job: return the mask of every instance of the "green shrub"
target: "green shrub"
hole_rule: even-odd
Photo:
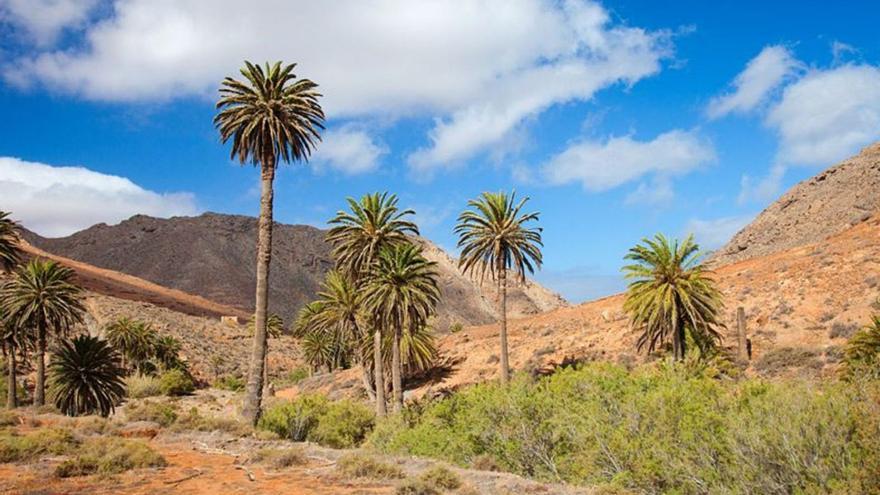
[[[197,408],[193,407],[184,415],[178,416],[172,428],[177,431],[222,431],[237,436],[246,436],[251,434],[253,430],[250,426],[233,417],[226,417],[204,416],[200,414]]]
[[[130,421],[149,421],[157,423],[164,427],[171,426],[178,418],[178,412],[176,407],[170,404],[162,402],[155,402],[147,400],[139,403],[130,403],[126,409],[126,418]]]
[[[214,388],[236,392],[244,391],[246,385],[243,378],[231,375],[224,375],[213,383]]]
[[[462,483],[459,476],[447,467],[438,465],[427,470],[420,475],[420,480],[431,486],[438,487],[447,490],[454,490],[459,488]]]
[[[346,400],[329,403],[323,414],[319,416],[317,425],[307,437],[311,441],[334,448],[351,448],[360,445],[374,426],[375,416],[373,411],[364,405]]]
[[[377,460],[370,456],[359,453],[351,453],[340,457],[336,466],[338,471],[345,476],[352,478],[391,479],[400,479],[404,477],[403,471],[397,466]]]
[[[470,387],[429,405],[406,421],[392,417],[379,423],[366,444],[382,452],[436,457],[464,466],[493,463],[502,470],[541,480],[560,481],[640,493],[824,493],[839,489],[840,494],[865,492],[850,485],[872,486],[880,472],[880,384],[832,382],[817,384],[794,379],[769,382],[758,380],[714,380],[683,365],[651,365],[631,371],[606,363],[593,363],[578,369],[566,369],[537,381],[521,375],[507,386],[491,383]]]
[[[60,477],[69,477],[96,474],[118,474],[132,469],[150,467],[162,467],[167,464],[165,459],[153,450],[145,442],[115,437],[89,439],[78,451],[75,456],[62,462],[55,470],[55,474]]]
[[[159,385],[163,394],[169,396],[178,396],[191,394],[195,389],[195,385],[190,375],[181,369],[172,369],[162,373],[159,378]]]
[[[47,428],[33,431],[23,435],[8,431],[0,432],[0,463],[32,461],[46,455],[63,455],[77,448],[80,443],[73,435],[70,430],[62,428]]]
[[[267,408],[262,415],[258,424],[258,428],[274,432],[281,438],[296,441],[305,441],[312,430],[316,428],[320,417],[326,413],[329,401],[323,396],[316,394],[304,394],[290,401],[281,402]]]
[[[163,391],[159,379],[153,376],[138,374],[134,374],[125,378],[125,385],[128,397],[138,399],[163,395]]]

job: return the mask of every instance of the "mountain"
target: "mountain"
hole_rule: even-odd
[[[728,244],[716,252],[713,261],[720,265],[777,252],[794,247],[805,245],[841,232],[854,225],[864,221],[880,210],[880,143],[876,143],[864,149],[857,155],[829,168],[823,172],[796,185],[763,211],[754,221],[735,235]]]
[[[139,215],[112,226],[99,224],[64,238],[44,238],[31,232],[24,232],[25,239],[39,249],[98,267],[132,275],[165,287],[176,289],[249,312],[254,308],[254,298],[257,219],[243,216],[206,213],[199,216],[162,219]],[[315,298],[324,275],[333,265],[329,246],[324,239],[326,232],[312,226],[276,224],[273,233],[273,248],[269,290],[270,309],[289,322],[301,306]],[[435,327],[442,331],[454,324],[470,325],[489,323],[496,319],[495,292],[490,283],[482,286],[459,272],[453,259],[428,240],[420,239],[427,258],[438,262],[443,297]],[[529,315],[568,305],[564,299],[532,282],[510,289],[508,308],[512,317]]]

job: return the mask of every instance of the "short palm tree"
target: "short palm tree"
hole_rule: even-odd
[[[318,294],[321,311],[316,314],[314,322],[317,327],[325,330],[337,341],[332,358],[334,368],[347,367],[352,357],[353,343],[359,339],[361,334],[358,321],[362,318],[362,310],[359,295],[355,286],[348,278],[336,270],[332,270],[326,274],[321,290]]]
[[[392,330],[392,378],[393,400],[395,412],[400,412],[403,407],[401,341],[404,331],[426,325],[429,318],[433,316],[440,298],[440,293],[436,263],[426,260],[422,254],[422,249],[412,243],[402,243],[389,247],[383,248],[367,279],[363,295],[363,304],[367,311],[374,315],[379,323]]]
[[[626,278],[630,280],[623,309],[630,315],[633,327],[642,332],[637,342],[638,350],[647,347],[649,353],[671,339],[675,360],[684,360],[688,338],[703,352],[715,347],[721,338],[718,329],[725,327],[720,320],[723,310],[723,299],[709,270],[702,264],[698,246],[691,235],[682,242],[670,240],[658,233],[653,239],[643,239],[641,243],[631,249],[624,258],[633,262],[623,268]]]
[[[151,324],[138,320],[134,320],[127,317],[122,317],[107,325],[104,329],[104,335],[110,345],[114,347],[122,355],[122,367],[127,370],[129,366],[139,373],[143,373],[147,371],[149,360],[153,357],[158,336]]]
[[[281,62],[263,67],[246,62],[241,72],[244,82],[228,77],[223,80],[217,105],[219,112],[213,120],[223,142],[232,141],[231,157],[243,163],[250,162],[261,167],[261,201],[257,250],[256,311],[255,318],[256,324],[242,416],[255,425],[261,412],[263,370],[267,344],[268,285],[273,219],[273,184],[278,161],[307,161],[320,138],[319,131],[323,129],[324,115],[318,100],[321,95],[316,91],[317,85],[309,79],[298,79],[293,72],[295,64],[282,66]]]
[[[98,338],[82,335],[69,340],[62,341],[50,364],[52,391],[55,406],[63,413],[70,416],[98,413],[106,418],[125,394],[124,376],[125,371],[120,364],[120,355],[107,342]]]
[[[167,335],[158,336],[154,339],[153,346],[152,356],[163,370],[181,369],[185,369],[185,363],[181,360],[180,353],[182,349],[182,345],[180,341],[172,336]]]
[[[83,290],[74,283],[74,271],[53,261],[34,259],[16,271],[14,276],[0,290],[0,297],[9,321],[20,329],[32,330],[37,346],[37,377],[34,398],[35,405],[45,405],[45,356],[48,336],[52,333],[63,335],[74,325],[82,322],[82,316],[85,311],[83,304]]]
[[[527,273],[534,273],[542,264],[542,249],[541,228],[528,226],[528,223],[539,220],[539,213],[521,213],[529,197],[516,202],[515,193],[500,192],[496,193],[484,192],[479,198],[468,202],[468,209],[461,213],[454,231],[459,235],[458,247],[462,249],[458,267],[465,273],[478,276],[481,281],[488,275],[497,283],[500,302],[501,327],[500,331],[501,349],[500,369],[502,383],[509,382],[509,360],[507,338],[507,321],[506,308],[508,271],[512,270],[514,275],[524,284]]]
[[[329,222],[332,226],[327,236],[327,241],[333,245],[332,254],[336,260],[337,268],[359,288],[363,285],[365,275],[372,269],[382,249],[398,244],[408,242],[408,235],[418,235],[418,229],[415,223],[408,219],[415,213],[412,209],[400,210],[397,205],[398,200],[395,194],[377,193],[364,195],[359,201],[347,197],[350,212],[341,211]],[[373,335],[374,368],[373,373],[375,382],[377,415],[381,417],[386,414],[382,352],[382,338],[381,327],[373,320],[367,322],[372,327]]]
[[[872,378],[880,378],[880,315],[872,317],[871,323],[864,327],[850,338],[846,345],[844,353],[844,368],[845,376],[852,378],[859,374],[866,374]]]
[[[0,271],[10,272],[18,265],[20,258],[19,244],[20,240],[18,224],[9,218],[11,213],[0,211]]]

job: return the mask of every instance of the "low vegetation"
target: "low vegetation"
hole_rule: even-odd
[[[162,373],[158,378],[159,387],[162,393],[167,396],[178,396],[191,394],[195,389],[195,385],[193,379],[187,371],[179,369],[171,369]]]
[[[501,469],[540,480],[567,482],[647,493],[823,493],[837,490],[842,493],[864,493],[866,487],[877,486],[880,445],[880,386],[874,383],[812,383],[804,381],[719,380],[687,370],[685,366],[666,363],[628,370],[609,364],[592,364],[579,369],[567,369],[537,381],[521,375],[507,387],[491,384],[477,385],[444,399],[380,423],[369,437],[367,445],[381,452],[436,457],[464,466],[492,463]]]
[[[138,374],[134,374],[125,378],[125,386],[128,398],[139,399],[164,395],[158,378],[154,376]]]
[[[332,402],[318,394],[305,394],[293,400],[280,402],[267,408],[258,424],[258,428],[273,432],[281,438],[296,441],[311,441],[334,448],[350,448],[360,444],[372,428],[375,420],[373,412],[361,404],[346,400]]]
[[[113,437],[87,439],[81,448],[70,458],[62,462],[55,470],[55,474],[60,477],[69,477],[96,474],[118,474],[132,469],[152,467],[162,467],[167,464],[166,460],[142,441]]]
[[[337,461],[337,470],[343,475],[350,478],[364,478],[381,480],[394,479],[400,479],[404,478],[404,473],[398,466],[381,461],[372,456],[361,453],[351,453],[343,456]]]

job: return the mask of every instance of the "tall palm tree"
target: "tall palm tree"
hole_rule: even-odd
[[[0,299],[3,303],[9,320],[20,329],[33,329],[37,344],[37,380],[34,401],[35,405],[45,405],[45,356],[49,332],[64,334],[74,325],[82,322],[82,316],[85,311],[82,301],[83,295],[82,289],[74,283],[74,271],[53,261],[34,259],[15,271],[15,276],[0,289]]]
[[[293,72],[295,64],[283,66],[280,62],[263,67],[247,62],[241,72],[245,82],[228,77],[224,79],[216,106],[219,112],[213,120],[224,143],[232,139],[231,157],[243,163],[250,162],[261,168],[261,201],[257,250],[257,263],[255,331],[242,416],[255,425],[261,412],[263,370],[267,344],[267,332],[268,284],[271,249],[273,217],[273,182],[278,161],[306,161],[320,139],[319,131],[323,129],[324,115],[318,100],[321,95],[316,90],[317,84],[307,79],[298,79]]]
[[[106,418],[125,394],[123,378],[125,371],[121,366],[119,353],[104,340],[82,334],[70,340],[62,341],[50,365],[54,403],[59,410],[69,416],[98,413]]]
[[[110,345],[114,347],[120,354],[122,358],[122,367],[127,370],[129,365],[139,373],[145,372],[149,360],[153,357],[154,349],[158,336],[151,324],[138,320],[134,320],[127,317],[122,317],[105,326],[104,335]]]
[[[426,325],[429,318],[434,315],[440,296],[436,263],[427,260],[423,257],[421,248],[411,243],[402,243],[389,247],[383,248],[367,279],[363,295],[365,308],[376,317],[381,324],[392,329],[392,378],[393,400],[395,412],[400,412],[403,406],[401,343],[404,330]]]
[[[268,339],[277,339],[283,334],[284,324],[283,320],[279,315],[272,313],[268,315],[266,322],[267,346],[267,350],[265,354],[263,368],[263,388],[265,392],[269,384],[268,359]],[[255,316],[248,321],[248,328],[251,336],[255,335],[256,329]]]
[[[369,273],[383,248],[408,242],[407,234],[418,235],[417,225],[406,218],[414,215],[414,211],[409,209],[403,210],[398,209],[396,195],[378,192],[364,195],[358,202],[352,198],[346,198],[351,212],[339,211],[329,223],[333,226],[328,233],[327,239],[333,246],[332,254],[336,260],[337,268],[360,288],[364,282],[364,276]],[[374,375],[376,395],[376,412],[379,417],[386,415],[384,376],[382,354],[382,329],[376,321],[369,321],[373,331]]]
[[[20,237],[17,223],[9,218],[11,213],[0,211],[0,271],[10,272],[17,266],[20,260],[20,254],[19,247]]]
[[[462,249],[458,265],[463,272],[478,276],[483,281],[488,274],[497,285],[500,303],[501,327],[500,331],[501,349],[500,371],[502,383],[509,382],[509,362],[507,338],[507,319],[506,308],[508,271],[512,270],[521,283],[525,283],[526,273],[532,273],[542,265],[542,249],[541,228],[527,226],[530,222],[539,220],[539,213],[521,213],[529,197],[516,202],[515,193],[500,192],[496,193],[484,192],[479,198],[468,202],[468,207],[459,217],[454,232],[459,235],[458,247]]]
[[[721,339],[718,329],[725,327],[720,320],[723,309],[723,298],[709,270],[702,264],[699,248],[690,235],[682,242],[670,240],[658,233],[653,239],[643,239],[641,243],[630,249],[625,258],[634,262],[623,267],[626,278],[632,280],[629,284],[623,309],[630,315],[633,327],[642,332],[637,343],[639,351],[646,346],[649,352],[672,339],[674,360],[684,360],[689,336],[702,352],[714,347]]]

